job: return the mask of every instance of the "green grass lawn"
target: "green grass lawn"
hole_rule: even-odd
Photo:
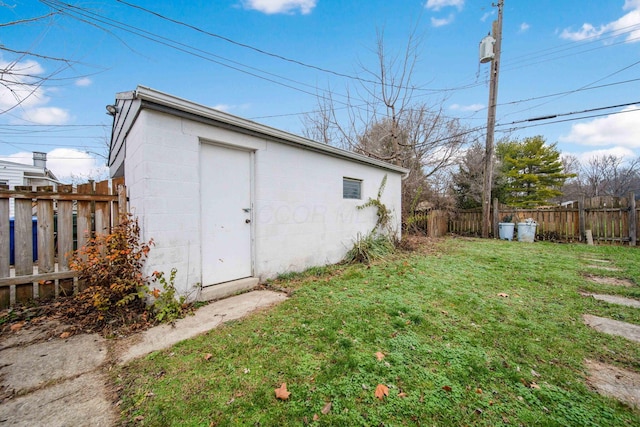
[[[390,259],[373,265],[331,266],[281,278],[274,285],[294,290],[290,299],[274,308],[260,312],[117,369],[112,375],[121,388],[123,421],[132,425],[243,426],[333,425],[338,426],[466,425],[621,426],[640,425],[640,413],[592,391],[585,381],[584,359],[598,360],[640,372],[640,344],[596,332],[583,324],[582,315],[587,313],[640,324],[640,310],[614,305],[580,296],[579,291],[607,293],[640,298],[640,287],[628,288],[591,284],[584,274],[596,274],[589,259],[604,259],[623,270],[604,274],[640,281],[640,250],[636,248],[517,242],[457,238],[439,241],[414,252],[393,255]],[[288,400],[277,400],[273,390],[285,382],[291,394]],[[390,393],[381,400],[374,395],[378,384],[387,385]],[[375,353],[385,354],[381,361]]]

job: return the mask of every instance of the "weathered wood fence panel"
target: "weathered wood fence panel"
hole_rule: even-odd
[[[75,249],[83,246],[92,235],[108,233],[118,223],[119,215],[126,213],[126,194],[123,178],[79,185],[76,189],[69,185],[59,185],[55,192],[52,186],[38,187],[16,187],[12,191],[6,186],[0,186],[0,308],[4,308],[36,298],[53,297],[78,291],[78,283],[75,272],[69,270],[68,257]],[[10,218],[9,207],[12,199],[14,204],[14,218]]]
[[[602,197],[581,201],[565,207],[558,207],[531,209],[518,209],[494,203],[492,215],[500,221],[509,216],[512,222],[518,223],[530,218],[537,222],[536,240],[573,241],[584,241],[585,230],[591,230],[595,242],[614,244],[629,244],[635,246],[637,240],[640,227],[639,217],[635,202],[635,195],[631,194],[626,198],[620,198]],[[448,231],[456,234],[480,236],[481,231],[481,210],[476,209],[451,212],[450,217]]]

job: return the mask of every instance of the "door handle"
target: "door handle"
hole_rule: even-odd
[[[250,219],[246,219],[245,222],[247,224],[248,224],[252,221]]]

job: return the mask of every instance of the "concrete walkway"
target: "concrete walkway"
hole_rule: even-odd
[[[284,294],[268,291],[254,291],[212,303],[197,310],[193,316],[189,316],[176,322],[175,326],[162,325],[119,341],[108,341],[96,334],[85,334],[70,337],[66,339],[48,338],[37,330],[21,330],[14,334],[0,337],[0,426],[112,426],[118,422],[117,410],[108,388],[108,379],[105,373],[114,359],[121,364],[154,351],[165,349],[178,342],[208,331],[227,321],[241,318],[258,309],[269,307],[286,299]]]
[[[590,360],[585,360],[585,364],[588,374],[587,381],[600,394],[614,398],[634,408],[640,408],[640,374],[611,365]],[[640,342],[640,326],[608,318],[601,317],[588,314],[583,314],[583,320],[586,325],[602,333],[619,336],[635,342]],[[614,304],[636,308],[640,308],[640,301],[615,295],[611,295],[591,293],[581,293],[581,295]],[[630,287],[636,284],[628,280],[608,277],[590,276],[587,279],[598,284]],[[616,267],[605,267],[601,265],[610,262],[603,259],[599,265],[589,265],[589,267],[607,271],[617,271]],[[592,263],[599,260],[591,259]]]
[[[183,340],[194,337],[209,330],[214,329],[222,323],[240,318],[259,308],[272,305],[287,299],[285,294],[268,291],[255,291],[215,302],[197,310],[195,315],[178,320],[174,326],[168,325],[161,325],[121,341],[126,348],[118,358],[118,362],[122,364],[151,352],[167,348]]]

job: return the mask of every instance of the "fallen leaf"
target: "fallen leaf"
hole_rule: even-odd
[[[384,353],[378,351],[378,352],[375,353],[375,355],[378,361],[382,361],[384,359],[385,355]]]
[[[536,377],[540,377],[540,374],[535,371],[536,370],[531,369],[531,372],[532,376]]]
[[[213,355],[211,353],[207,353],[204,357],[205,360],[207,361],[211,359]]]
[[[63,332],[60,336],[61,339],[66,339],[70,337],[71,335],[71,333],[69,332]]]
[[[498,296],[506,298],[510,296],[509,295],[505,293],[499,293]]]
[[[321,412],[323,415],[327,415],[331,410],[332,406],[332,402],[328,402],[323,408],[321,411]]]
[[[540,386],[534,382],[533,382],[530,384],[530,388],[535,389],[540,389]]]
[[[319,419],[319,418],[318,414],[314,414],[313,419],[313,421],[318,421]]]
[[[287,400],[289,397],[291,393],[287,391],[286,383],[282,383],[282,385],[274,390],[275,392],[276,398],[282,400]]]
[[[477,388],[476,391],[477,394],[482,394],[483,392],[484,391],[480,388]]]
[[[384,397],[389,395],[389,391],[388,387],[382,384],[378,384],[375,391],[375,397],[383,401]]]
[[[16,323],[12,325],[11,324],[10,330],[13,332],[17,332],[23,327],[24,323],[25,322],[18,322],[20,323]]]
[[[452,390],[452,388],[450,386],[446,385],[442,387],[442,391],[443,390],[447,392],[451,392]]]
[[[402,398],[406,398],[407,397],[407,393],[403,392],[402,392],[398,394],[398,397]]]

